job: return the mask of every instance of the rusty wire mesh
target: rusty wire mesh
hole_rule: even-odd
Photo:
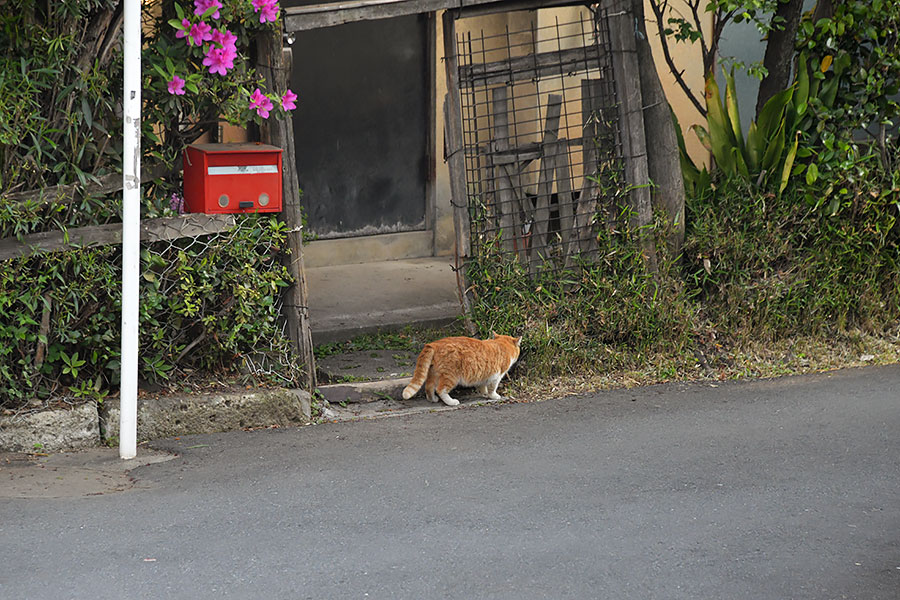
[[[527,265],[531,273],[543,268],[557,268],[570,263],[576,256],[589,257],[596,252],[596,227],[615,209],[602,201],[611,185],[620,180],[622,150],[606,13],[582,9],[574,19],[561,21],[557,13],[539,10],[528,28],[496,34],[469,31],[457,34],[457,48],[471,248],[473,256],[492,254]]]
[[[283,314],[284,291],[291,279],[282,259],[286,245],[283,229],[273,225],[275,217],[263,215],[228,215],[230,226],[209,235],[200,235],[196,232],[142,245],[145,284],[142,289],[142,303],[154,306],[158,301],[174,309],[157,319],[157,327],[153,332],[154,344],[173,364],[175,373],[183,377],[185,373],[228,371],[290,385],[297,384],[302,367],[292,349]]]

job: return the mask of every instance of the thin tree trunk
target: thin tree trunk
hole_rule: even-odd
[[[769,32],[763,64],[768,73],[760,83],[756,106],[756,117],[758,118],[766,102],[776,94],[787,88],[790,82],[793,63],[795,41],[802,10],[803,0],[784,0],[778,4],[774,18],[780,17],[785,20],[777,25],[780,27]]]
[[[644,122],[649,176],[653,186],[651,198],[654,210],[664,210],[671,229],[667,242],[673,256],[679,255],[684,239],[684,219],[685,193],[679,157],[677,138],[671,110],[659,79],[649,43],[645,24],[643,0],[631,0],[632,8],[638,25],[637,48],[641,89],[644,106]]]

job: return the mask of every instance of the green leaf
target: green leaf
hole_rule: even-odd
[[[82,96],[81,101],[81,109],[82,115],[85,123],[90,129],[93,125],[92,112],[90,106],[88,102],[87,97]]]
[[[785,144],[785,124],[783,120],[774,138],[770,141],[762,160],[760,168],[768,173],[774,172],[780,164]]]
[[[814,163],[810,163],[807,169],[806,176],[806,184],[810,185],[814,184],[818,178],[818,166]]]
[[[754,173],[758,172],[761,158],[765,150],[765,142],[759,134],[755,122],[751,122],[749,127],[746,145],[747,151],[747,162],[749,171]]]
[[[164,70],[162,68],[159,64],[153,63],[152,66],[157,73],[165,80],[167,81],[171,79],[171,75],[170,75]]]
[[[776,94],[766,102],[761,111],[757,123],[758,132],[764,143],[768,143],[784,125],[783,120],[783,116],[786,105],[791,100],[794,90],[793,86]]]
[[[748,170],[748,167],[741,151],[738,147],[731,148],[737,173],[740,174],[743,179],[750,181],[750,174]]]
[[[808,107],[808,102],[810,90],[810,83],[808,69],[808,60],[805,52],[800,55],[798,62],[798,71],[796,81],[796,91],[793,100],[793,102],[797,116],[801,118],[805,115]]]
[[[691,130],[694,131],[702,145],[710,152],[712,152],[712,147],[710,138],[709,134],[705,128],[702,125],[696,124],[691,126]]]
[[[795,132],[794,141],[785,158],[785,163],[782,172],[778,190],[779,197],[787,185],[792,172],[793,164],[796,156],[799,143],[800,132]]]
[[[183,10],[179,2],[174,2],[174,7],[179,20],[179,27],[180,25],[180,21],[184,19],[185,15]]]
[[[735,170],[734,154],[730,151],[735,146],[735,142],[731,127],[721,100],[718,86],[714,75],[711,71],[706,78],[705,91],[707,110],[708,131],[711,150],[719,168],[729,175],[734,174]]]
[[[734,77],[734,66],[729,73],[725,73],[726,81],[726,93],[725,102],[727,115],[731,126],[731,130],[735,141],[736,147],[742,155],[742,161],[746,162],[746,151],[743,136]]]
[[[182,16],[179,20],[173,19],[168,20],[168,24],[174,28],[180,31],[184,31],[186,30],[181,21]],[[176,2],[176,9],[179,8]]]

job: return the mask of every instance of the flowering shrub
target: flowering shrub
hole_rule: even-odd
[[[280,8],[276,0],[193,0],[192,5],[161,3],[154,25],[154,33],[144,50],[144,129],[145,151],[159,161],[171,164],[185,146],[216,127],[221,120],[242,126],[280,115],[296,107],[296,94],[290,90],[269,90],[250,64],[248,50],[256,34],[267,29],[277,31]],[[167,8],[175,13],[166,14]]]

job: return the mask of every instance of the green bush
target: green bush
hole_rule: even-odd
[[[280,375],[289,380],[295,377],[289,346],[279,323],[280,296],[291,279],[278,257],[285,244],[285,226],[274,217],[250,215],[240,218],[238,226],[224,234],[152,244],[142,252],[139,375],[144,381],[160,383],[196,369],[209,373],[236,373],[246,359],[267,355]],[[80,249],[0,262],[0,406],[15,407],[27,400],[62,395],[102,398],[118,381],[120,346],[121,257],[119,247]]]
[[[856,210],[849,206],[835,214],[827,214],[814,203],[807,202],[807,191],[801,187],[779,199],[749,188],[745,183],[733,180],[720,181],[712,193],[689,201],[683,271],[688,292],[695,298],[704,319],[734,336],[752,336],[758,339],[771,339],[802,333],[821,334],[858,326],[878,333],[900,318],[900,227],[896,224],[900,213],[900,190],[882,196],[863,193],[856,197]]]
[[[609,232],[603,229],[597,236],[597,253],[569,268],[546,269],[530,276],[526,267],[487,251],[467,267],[474,299],[471,313],[481,336],[487,336],[492,331],[512,335],[524,335],[523,348],[528,354],[527,369],[534,375],[548,376],[618,367],[647,353],[663,351],[678,352],[687,343],[692,322],[691,312],[680,283],[672,274],[673,261],[668,256],[659,256],[660,271],[656,276],[648,271],[634,232]],[[665,246],[663,229],[656,229],[660,249]]]

